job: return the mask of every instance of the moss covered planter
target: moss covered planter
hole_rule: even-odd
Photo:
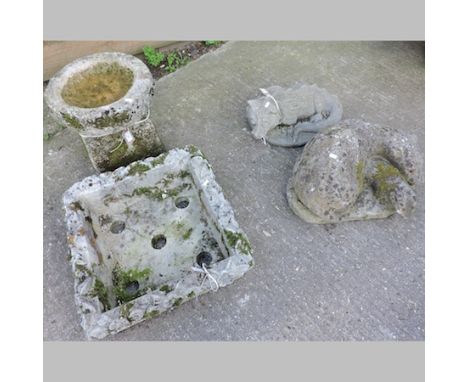
[[[245,274],[253,265],[250,243],[239,227],[230,204],[226,201],[209,164],[198,149],[192,146],[183,149],[175,149],[157,157],[135,162],[128,166],[96,176],[89,177],[71,187],[63,196],[72,266],[75,277],[75,297],[84,330],[89,338],[101,338],[125,329],[137,323],[156,316],[202,294],[224,287]]]
[[[112,170],[120,166],[128,164],[135,160],[159,154],[163,149],[154,125],[149,118],[150,112],[150,100],[154,90],[154,81],[150,72],[143,62],[133,56],[120,53],[98,53],[81,58],[64,67],[50,80],[45,93],[45,99],[54,118],[61,124],[72,128],[78,132],[82,138],[94,167],[99,171]]]

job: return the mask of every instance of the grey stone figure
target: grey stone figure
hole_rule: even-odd
[[[273,86],[266,89],[260,89],[263,95],[258,98],[248,101],[247,111],[247,118],[255,138],[264,140],[273,145],[288,147],[302,146],[308,142],[314,134],[334,125],[342,119],[342,107],[337,97],[329,94],[326,90],[314,85],[298,84],[290,88],[286,89],[279,86]]]
[[[306,222],[322,224],[356,220],[362,220],[387,217],[395,213],[406,216],[414,209],[416,201],[415,192],[412,187],[418,179],[422,162],[413,138],[406,136],[395,130],[359,120],[349,119],[341,122],[324,133],[315,135],[305,147],[293,170],[293,175],[289,181],[287,191],[288,202],[293,211]]]

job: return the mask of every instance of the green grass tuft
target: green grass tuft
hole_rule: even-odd
[[[157,67],[161,65],[165,58],[165,54],[163,52],[157,51],[152,47],[146,45],[143,49],[143,53],[148,64],[152,66]]]

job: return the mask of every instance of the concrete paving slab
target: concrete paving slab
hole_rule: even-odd
[[[252,242],[256,266],[233,285],[185,304],[172,311],[113,336],[110,340],[424,340],[424,183],[417,186],[418,206],[416,211],[408,220],[396,215],[388,219],[323,226],[306,224],[289,209],[285,195],[286,185],[301,149],[290,149],[267,146],[251,137],[245,115],[246,101],[258,95],[258,88],[273,85],[290,86],[298,81],[314,83],[339,96],[344,110],[344,118],[362,118],[369,121],[403,129],[417,136],[420,149],[424,153],[424,50],[420,43],[398,42],[231,42],[157,82],[151,117],[167,149],[193,144],[201,148],[210,161],[226,197],[234,207],[238,221]],[[94,172],[79,136],[68,129],[59,132],[44,145],[44,340],[84,340],[73,298],[73,277],[67,258],[68,253],[61,201],[62,194],[69,186]],[[44,130],[50,132],[58,130],[45,109]]]

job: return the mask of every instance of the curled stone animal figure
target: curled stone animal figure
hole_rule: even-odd
[[[416,200],[415,192],[412,187],[418,179],[422,162],[413,138],[408,137],[395,130],[359,120],[349,119],[342,121],[322,134],[316,134],[305,147],[293,170],[293,175],[288,183],[287,196],[290,207],[301,218],[307,222],[320,224],[335,223],[346,221],[385,218],[395,213],[406,216],[414,209]]]
[[[263,95],[258,98],[248,101],[247,112],[247,118],[255,138],[262,139],[273,145],[288,147],[302,146],[308,142],[314,134],[334,125],[342,119],[342,107],[337,97],[329,94],[326,90],[314,85],[299,84],[287,89],[277,86],[273,86],[266,89],[260,89]]]

